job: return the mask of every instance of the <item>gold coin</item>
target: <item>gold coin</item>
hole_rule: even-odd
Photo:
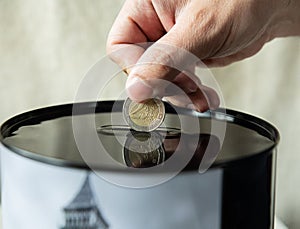
[[[126,121],[131,128],[137,131],[141,131],[148,132],[152,131],[156,129],[160,126],[164,119],[165,113],[165,109],[164,105],[162,101],[158,99],[150,99],[142,103],[138,103],[133,101],[128,98],[127,99],[124,103],[123,110],[123,114]]]

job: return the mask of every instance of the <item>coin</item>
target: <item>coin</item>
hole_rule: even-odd
[[[165,108],[163,102],[160,100],[155,98],[147,100],[142,103],[138,103],[133,101],[129,98],[128,97],[124,103],[123,110],[123,115],[126,121],[131,128],[137,131],[148,132],[152,131],[158,128],[162,123],[164,119],[165,115]]]

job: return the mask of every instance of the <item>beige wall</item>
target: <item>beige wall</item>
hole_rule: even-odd
[[[87,1],[55,0],[0,0],[0,103],[1,107],[0,118],[1,122],[11,116],[27,110],[43,106],[68,102],[72,102],[81,79],[90,66],[105,54],[105,43],[107,34],[123,1],[119,0],[91,0]],[[278,127],[282,136],[278,154],[277,215],[292,228],[300,228],[300,219],[297,214],[300,210],[300,165],[300,142],[298,138],[300,131],[299,119],[300,111],[300,38],[277,39],[267,45],[257,56],[229,67],[213,70],[223,92],[225,102],[228,107],[254,114],[270,121]],[[119,83],[116,89],[121,87]]]
[[[258,55],[240,63],[224,68],[214,70],[215,75],[222,89],[227,107],[244,111],[261,117],[271,122],[279,129],[281,136],[281,140],[279,146],[277,162],[277,177],[276,210],[278,217],[282,219],[290,228],[300,228],[300,220],[299,216],[300,206],[300,195],[298,190],[300,189],[300,142],[298,137],[300,133],[299,117],[300,111],[300,38],[289,38],[287,39],[279,39],[267,44],[264,48]]]
[[[122,0],[91,0],[87,1],[53,0],[0,0],[0,75],[1,79],[0,90],[0,102],[1,106],[0,121],[25,110],[47,105],[73,101],[78,86],[86,71],[99,59],[105,55],[105,43],[108,32],[122,4]]]

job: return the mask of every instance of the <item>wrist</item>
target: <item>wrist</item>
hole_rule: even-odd
[[[274,19],[271,28],[273,36],[276,37],[298,36],[300,36],[300,0],[279,0],[280,2],[277,12],[274,17]]]

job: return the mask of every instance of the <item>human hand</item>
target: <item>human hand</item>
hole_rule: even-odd
[[[140,101],[152,97],[161,97],[167,95],[165,88],[160,80],[167,80],[179,86],[187,95],[192,102],[194,109],[201,111],[217,107],[219,103],[218,97],[215,91],[203,85],[197,80],[177,71],[170,67],[170,62],[174,66],[178,65],[186,59],[185,54],[179,55],[171,48],[167,51],[165,44],[169,47],[178,47],[194,54],[209,67],[224,66],[251,56],[258,52],[265,43],[276,37],[300,34],[300,13],[299,0],[232,0],[228,1],[206,0],[127,0],[115,21],[108,38],[107,49],[113,60],[129,73],[126,86],[128,94],[133,100]],[[175,96],[169,98],[175,105],[192,107],[188,102]],[[149,48],[134,44],[149,42],[156,42]],[[157,60],[165,64],[137,64],[151,62]],[[123,52],[115,52],[131,45],[129,51]]]

